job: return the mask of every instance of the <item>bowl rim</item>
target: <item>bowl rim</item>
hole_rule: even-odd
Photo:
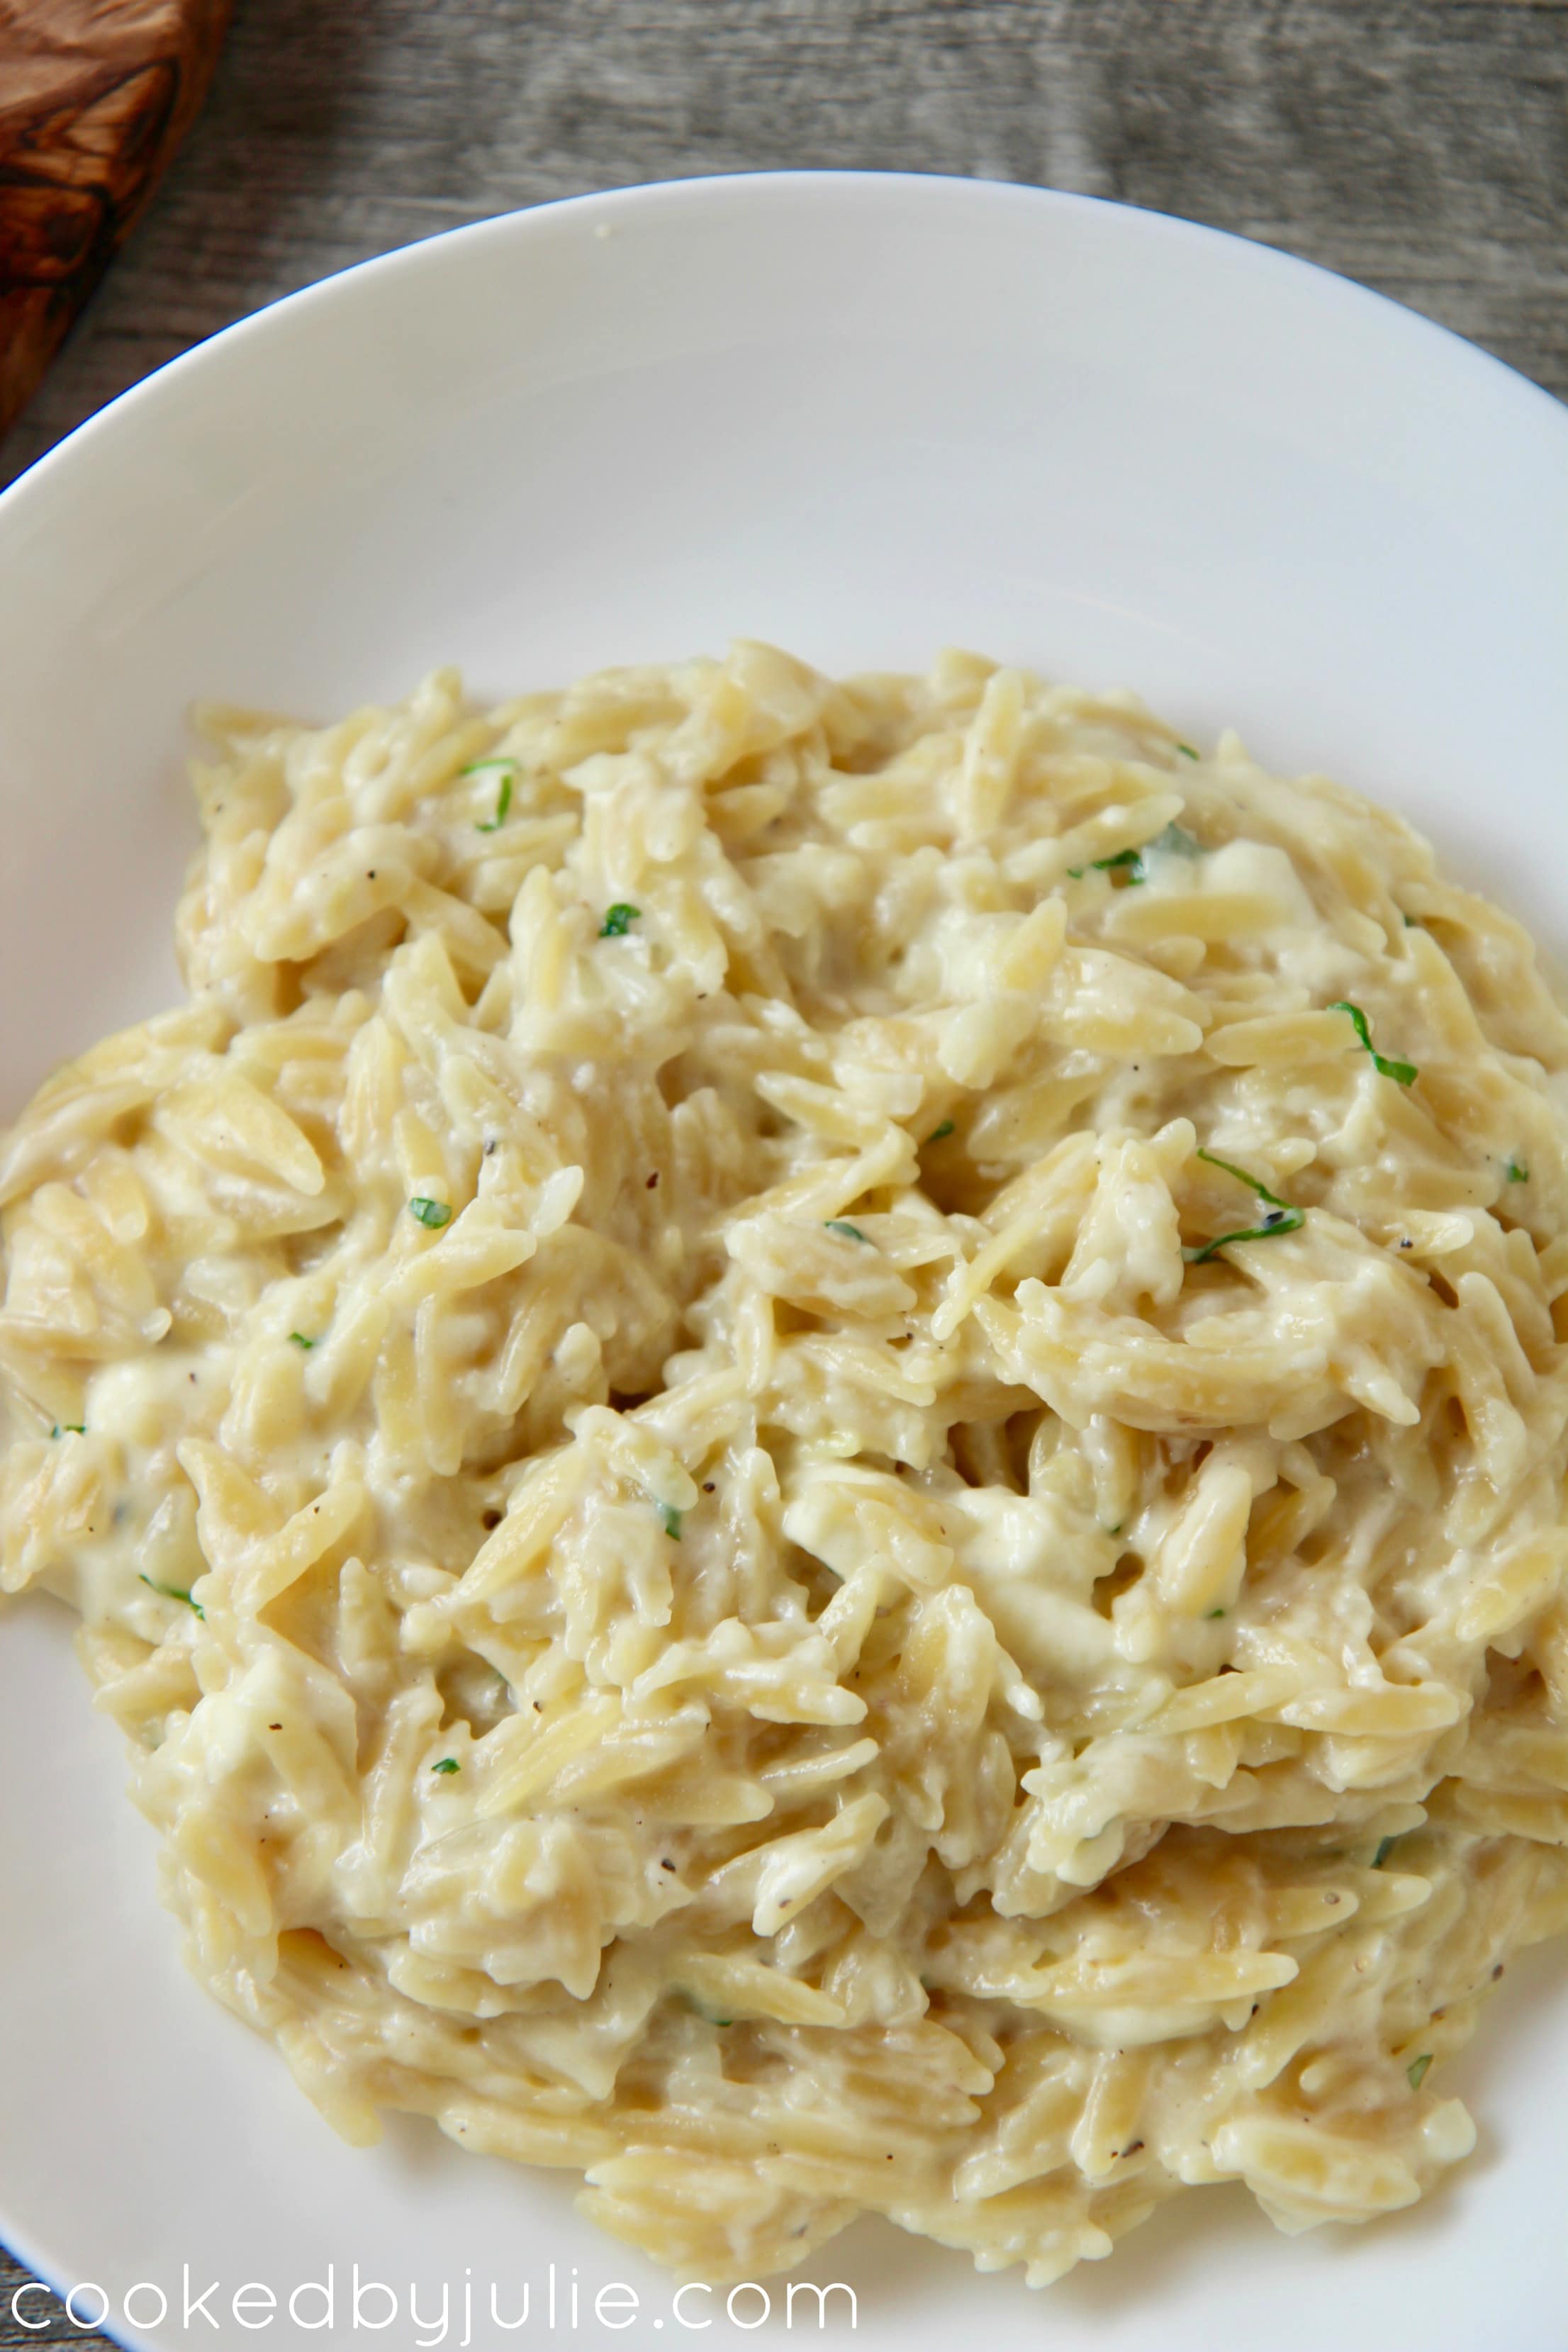
[[[1522,404],[1534,423],[1564,434],[1563,457],[1568,460],[1568,403],[1481,345],[1393,296],[1280,247],[1168,212],[1031,183],[975,178],[949,173],[824,167],[687,175],[542,200],[436,231],[342,268],[259,305],[149,372],[75,426],[0,491],[0,531],[21,520],[24,509],[49,492],[79,454],[97,446],[208,366],[224,362],[244,347],[328,310],[346,288],[443,267],[450,251],[550,236],[563,221],[611,226],[618,214],[649,214],[733,201],[738,193],[767,195],[788,204],[912,202],[1083,215],[1127,235],[1219,251],[1242,268],[1299,275],[1320,299],[1337,301],[1409,342],[1437,339],[1448,367],[1464,366],[1479,383]]]
[[[448,248],[465,254],[546,243],[565,228],[652,216],[679,224],[681,213],[732,205],[750,195],[793,209],[909,205],[911,229],[918,207],[964,209],[976,220],[1002,214],[1089,222],[1098,236],[1209,258],[1243,288],[1250,272],[1285,284],[1284,273],[1358,332],[1391,338],[1387,347],[1466,374],[1498,413],[1510,402],[1513,417],[1547,454],[1568,464],[1568,406],[1549,390],[1448,327],[1351,278],[1272,245],[1168,213],[1073,192],[936,173],[825,169],[697,174],[555,198],[437,230],[342,268],[259,306],[144,375],[61,438],[0,493],[0,553],[7,552],[5,532],[49,522],[49,501],[75,498],[73,467],[84,455],[113,454],[115,436],[157,416],[161,402],[202,383],[204,368],[216,376],[269,339],[308,329],[357,286],[410,282],[448,265]],[[36,2245],[30,2230],[8,2210],[0,2217],[5,2243],[17,2263],[58,2294],[68,2265]],[[146,2339],[118,2321],[110,2338],[132,2347]]]

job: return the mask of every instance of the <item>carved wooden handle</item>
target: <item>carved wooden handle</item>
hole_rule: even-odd
[[[216,60],[231,0],[0,0],[0,435],[15,421],[109,262],[136,221],[199,108]]]

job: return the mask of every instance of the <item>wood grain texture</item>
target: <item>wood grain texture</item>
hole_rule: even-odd
[[[339,268],[439,229],[582,189],[708,172],[807,166],[911,169],[1044,183],[1172,212],[1291,250],[1386,291],[1479,341],[1561,395],[1568,395],[1568,0],[240,0],[206,109],[147,215],[0,457],[0,478],[16,472],[115,393],[234,318]],[[0,2350],[92,2337],[24,2334],[9,2317],[14,2272],[0,2259]]]
[[[229,13],[229,0],[0,0],[0,434],[20,412],[110,260],[142,214],[205,94]]]

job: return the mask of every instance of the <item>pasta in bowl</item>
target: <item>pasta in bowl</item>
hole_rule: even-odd
[[[794,2264],[864,2210],[1046,2284],[1188,2186],[1240,2179],[1282,2228],[1366,2219],[1414,2202],[1474,2141],[1442,2072],[1510,1951],[1568,1923],[1568,1359],[1560,1341],[1568,1023],[1517,925],[1447,879],[1405,825],[1330,782],[1272,778],[1229,736],[1205,756],[1142,708],[950,653],[926,676],[829,680],[765,646],[715,661],[611,672],[475,714],[452,674],[325,730],[208,709],[200,854],[178,916],[188,1004],[91,1050],[42,1088],[4,1151],[4,1582],[70,1601],[99,1702],[123,1726],[196,1976],[267,2034],[338,2128],[369,2141],[386,2106],[427,2113],[465,2147],[584,2171],[588,2210],[659,2258],[716,2280]]]

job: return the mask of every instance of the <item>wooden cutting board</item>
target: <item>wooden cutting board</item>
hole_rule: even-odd
[[[0,0],[0,435],[14,422],[107,266],[144,207],[201,104],[222,42],[231,0]]]

